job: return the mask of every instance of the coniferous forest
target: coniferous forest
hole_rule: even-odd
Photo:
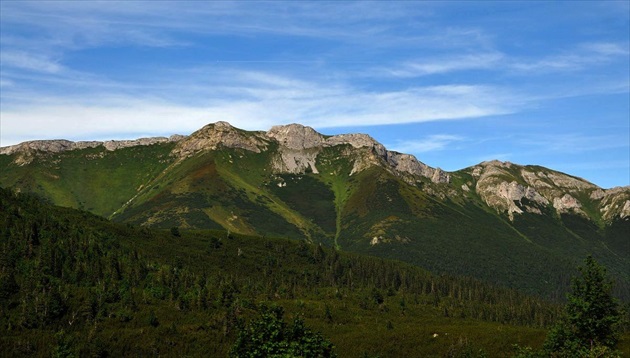
[[[50,205],[37,196],[0,189],[0,351],[2,356],[57,357],[84,356],[268,356],[280,351],[288,355],[356,357],[481,357],[526,355],[542,348],[549,329],[564,316],[562,305],[469,278],[432,274],[418,267],[393,261],[336,251],[332,248],[294,240],[244,236],[222,231],[156,230],[115,223],[86,212]],[[615,328],[621,333],[616,349],[627,354],[630,339],[623,323],[628,321],[621,313]],[[261,340],[270,343],[260,351],[256,342]]]

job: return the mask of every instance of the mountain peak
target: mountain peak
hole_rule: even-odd
[[[294,124],[274,126],[266,133],[267,136],[274,139],[284,146],[290,149],[295,149],[299,150],[320,147],[324,145],[324,137],[319,133],[310,127],[299,124],[293,123]]]
[[[229,122],[223,121],[218,121],[214,123],[210,125],[212,125],[216,128],[221,128],[225,129],[234,128]]]
[[[265,149],[267,145],[266,141],[257,134],[244,131],[236,128],[227,122],[223,121],[209,124],[194,132],[184,140],[180,141],[172,153],[177,156],[182,158],[189,157],[199,152],[207,150],[214,150],[221,146],[231,148],[239,148],[244,149],[258,153]]]

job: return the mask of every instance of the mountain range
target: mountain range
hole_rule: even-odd
[[[345,250],[405,261],[436,272],[470,276],[552,298],[562,298],[577,263],[590,254],[607,266],[617,281],[617,296],[630,300],[630,186],[604,189],[580,178],[539,166],[490,161],[457,171],[447,172],[424,164],[411,155],[390,151],[371,137],[363,134],[323,135],[311,128],[297,124],[273,127],[268,132],[240,130],[224,121],[206,125],[189,136],[174,135],[168,138],[145,138],[131,141],[77,142],[62,140],[31,141],[0,149],[0,186],[26,192],[34,192],[58,205],[84,209],[116,221],[159,228],[222,229],[241,234],[305,239]]]

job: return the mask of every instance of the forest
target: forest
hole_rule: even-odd
[[[563,315],[562,302],[554,302],[469,278],[434,274],[409,264],[339,251],[333,248],[301,241],[278,238],[246,236],[218,230],[157,230],[116,223],[83,211],[53,206],[37,196],[0,189],[0,350],[3,356],[56,357],[85,356],[201,356],[226,357],[244,342],[244,333],[261,317],[285,328],[293,321],[292,329],[313,333],[310,337],[325,343],[338,357],[399,357],[403,356],[486,357],[530,354],[525,347],[541,348],[549,330]],[[630,337],[624,332],[617,347],[620,352],[629,352]]]

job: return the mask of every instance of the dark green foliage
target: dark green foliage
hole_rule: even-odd
[[[158,327],[160,323],[154,311],[151,311],[149,314],[148,321],[149,325],[150,325],[153,327]]]
[[[612,281],[607,277],[605,268],[597,263],[592,257],[588,255],[583,267],[579,268],[581,276],[574,279],[572,283],[572,290],[568,296],[568,302],[565,307],[565,314],[561,321],[551,329],[545,343],[545,350],[551,354],[566,357],[587,356],[596,347],[614,348],[618,340],[619,334],[619,325],[621,317],[616,300],[612,296]]]
[[[430,335],[436,329],[472,337],[493,352],[500,352],[514,343],[513,337],[526,336],[525,343],[542,342],[542,327],[555,320],[557,306],[510,290],[485,284],[473,279],[434,275],[411,265],[336,251],[328,247],[283,239],[252,237],[231,233],[229,239],[211,240],[226,237],[226,232],[182,230],[177,238],[167,230],[153,230],[112,223],[100,217],[74,210],[50,206],[31,196],[0,189],[0,275],[6,284],[0,302],[0,352],[8,356],[51,356],[53,351],[81,356],[187,356],[226,356],[243,322],[259,315],[259,302],[283,305],[289,318],[303,317],[308,326],[328,337],[343,357],[368,352],[373,356],[422,356],[444,353],[451,342],[433,340]],[[64,339],[55,339],[55,333],[64,329]],[[374,292],[380,292],[380,299],[374,300]],[[238,257],[238,248],[246,253]]]
[[[316,176],[310,175],[281,175],[283,186],[279,186],[274,183],[270,184],[270,190],[290,207],[311,220],[326,232],[330,234],[334,234],[336,227],[336,219],[334,203],[334,193],[325,184],[318,180]]]
[[[179,227],[172,227],[170,230],[171,234],[176,237],[180,237],[181,235],[180,230],[179,232]]]
[[[52,354],[52,358],[70,358],[75,357],[72,351],[70,339],[67,336],[64,330],[62,330],[56,334],[55,333],[56,345],[53,349]]]
[[[38,153],[30,164],[20,166],[15,163],[16,155],[0,155],[0,186],[38,193],[59,205],[84,209],[120,222],[162,228],[230,230],[238,234],[291,238],[333,246],[338,249],[408,262],[437,273],[468,276],[561,302],[568,290],[576,261],[590,254],[607,266],[616,282],[614,295],[626,301],[630,298],[629,250],[630,220],[611,217],[609,223],[602,218],[601,201],[592,198],[590,190],[571,192],[582,205],[581,209],[589,216],[557,213],[552,204],[542,205],[524,198],[514,204],[520,207],[529,206],[542,213],[515,215],[513,221],[486,204],[476,191],[476,178],[471,168],[451,173],[452,183],[436,185],[428,179],[389,171],[386,166],[373,165],[357,173],[355,166],[357,159],[372,158],[379,160],[371,148],[353,148],[349,144],[323,148],[316,155],[317,173],[277,175],[272,168],[279,154],[277,143],[271,142],[260,153],[234,148],[219,148],[179,160],[169,154],[175,143],[140,146],[107,152],[103,147],[57,153]],[[512,165],[496,178],[529,186],[520,170],[552,174],[550,170],[540,167],[522,167]],[[0,274],[0,297],[15,289],[12,279],[17,274],[2,270]],[[541,181],[553,187],[554,181],[543,176]],[[369,245],[375,237],[383,239],[378,244]],[[39,235],[32,235],[34,248]],[[256,134],[239,131],[245,137]],[[470,189],[462,192],[462,184]],[[279,188],[280,180],[287,185]]]
[[[318,333],[313,332],[305,326],[303,320],[299,318],[294,319],[291,325],[286,324],[283,319],[284,311],[281,307],[263,307],[258,318],[251,322],[239,332],[237,339],[230,351],[230,357],[248,357],[255,358],[278,357],[316,357],[321,358],[336,357],[332,343],[325,339]]]
[[[220,238],[213,236],[210,240],[210,248],[213,249],[217,249],[221,248],[223,244]]]

